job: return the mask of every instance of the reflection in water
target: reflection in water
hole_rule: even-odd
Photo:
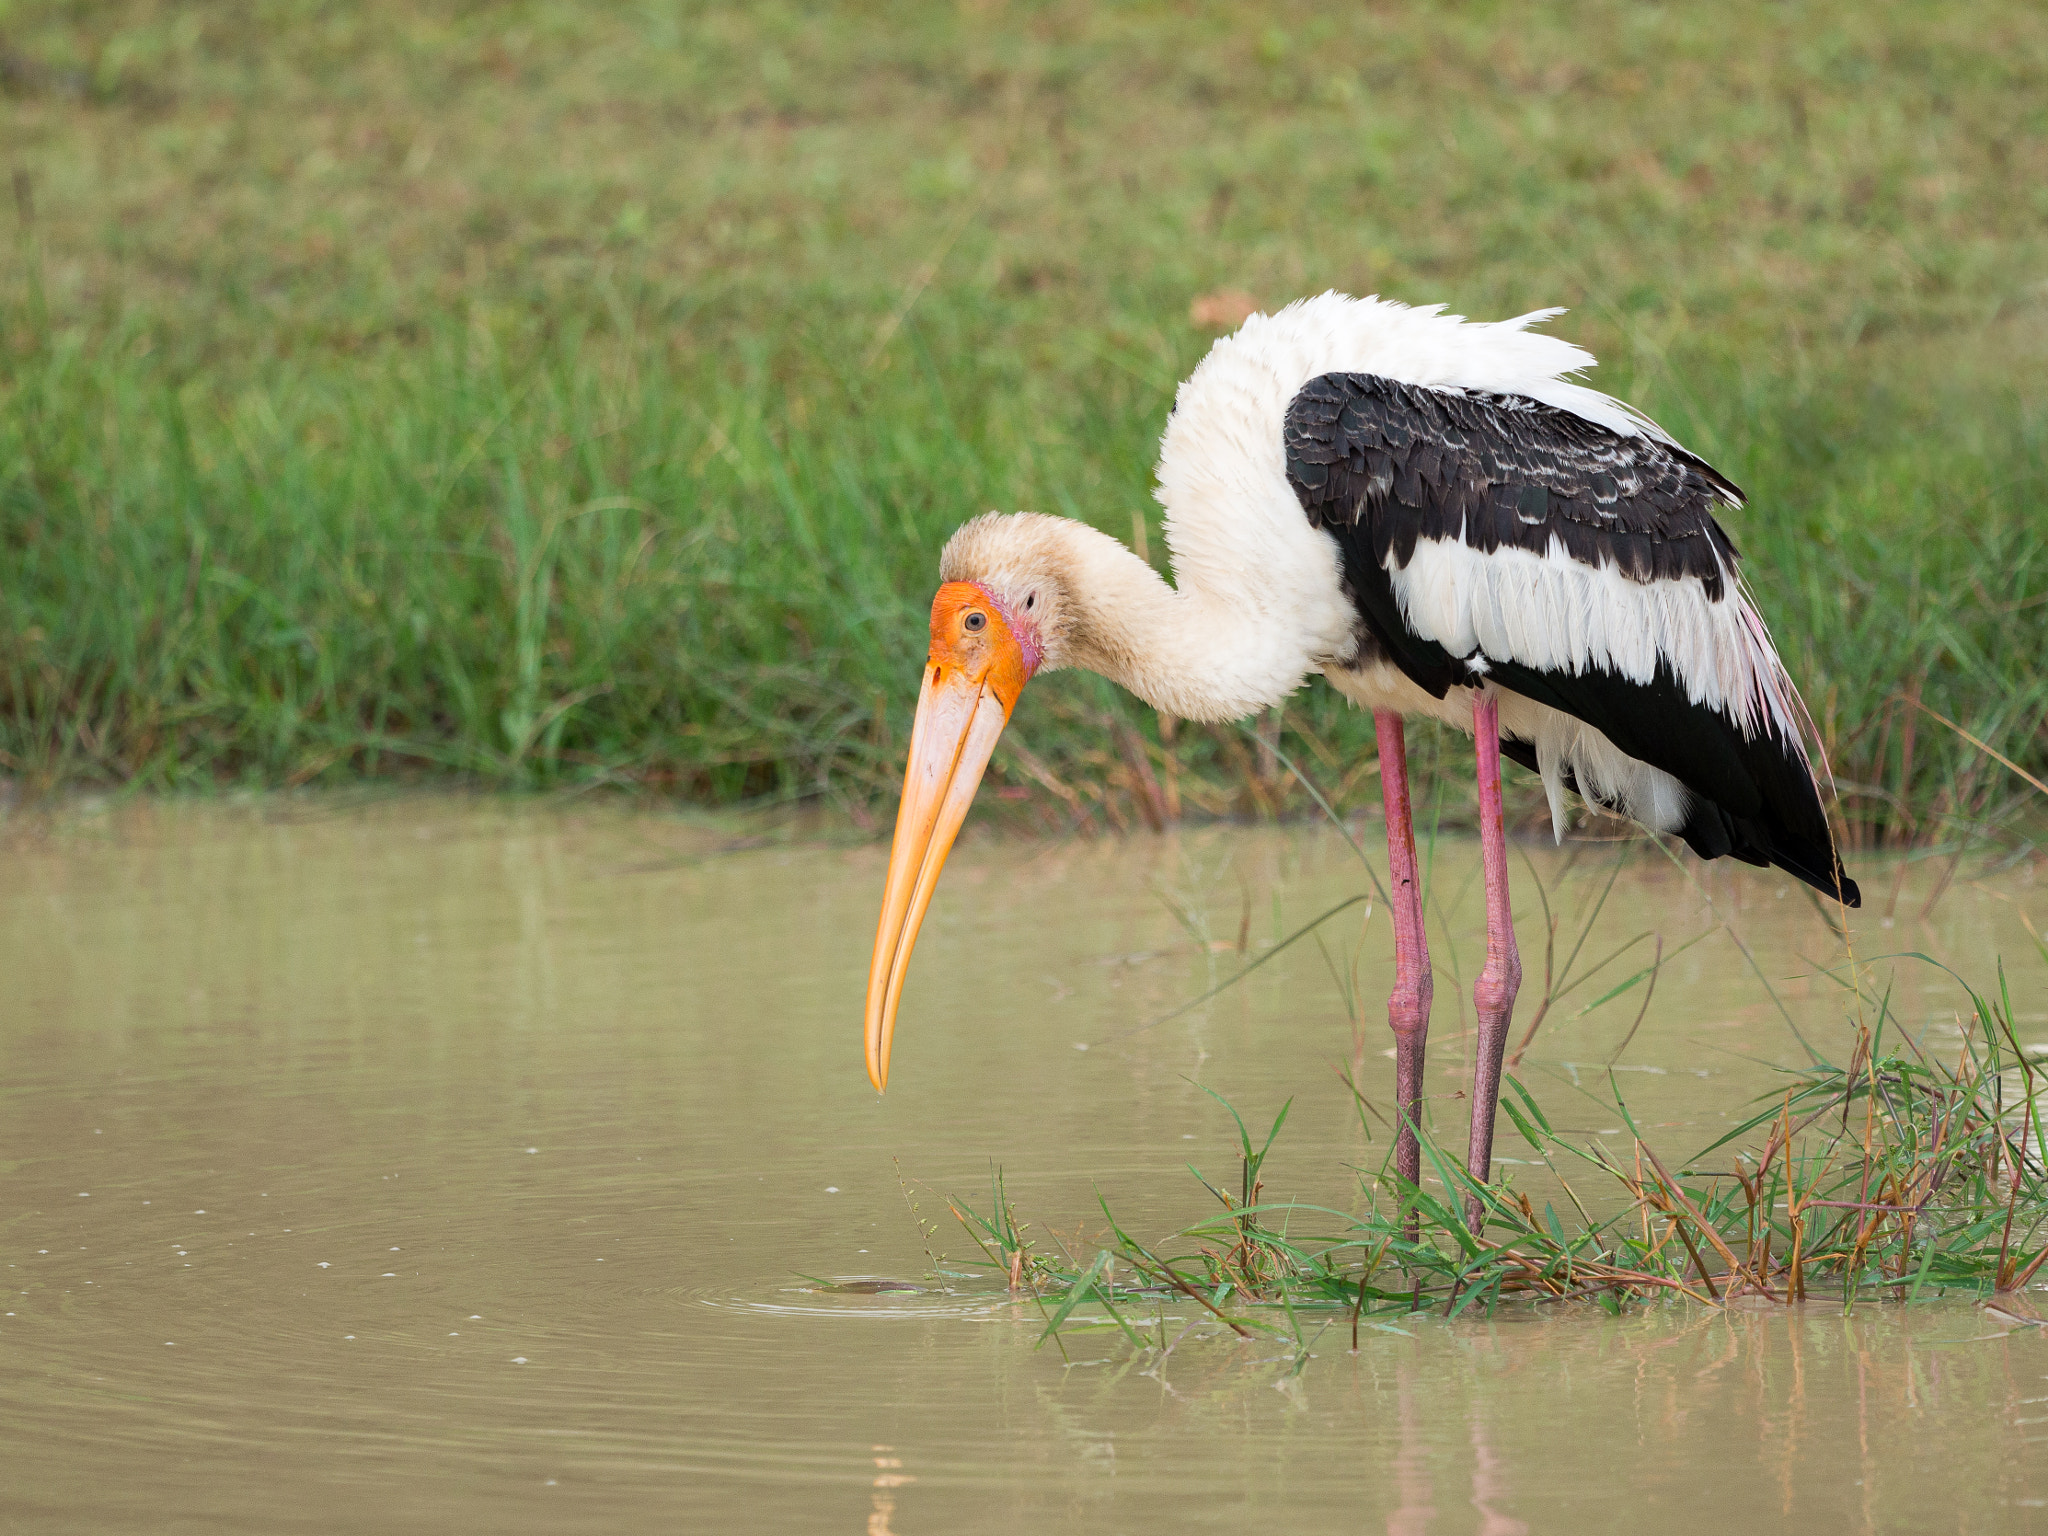
[[[1497,1506],[1508,1494],[1500,1461],[1490,1446],[1482,1420],[1476,1410],[1471,1420],[1471,1446],[1473,1453],[1472,1482],[1472,1504],[1480,1513],[1479,1536],[1526,1536],[1529,1528],[1523,1521],[1501,1513]]]
[[[438,801],[338,810],[295,800],[252,808],[136,806],[0,827],[0,1172],[0,1507],[9,1522],[101,1530],[360,1527],[562,1532],[652,1528],[895,1533],[1286,1528],[1446,1533],[1536,1531],[2030,1529],[2048,1519],[2048,1330],[1970,1305],[1598,1311],[1537,1308],[1367,1332],[1356,1356],[1327,1336],[1302,1374],[1173,1306],[1138,1322],[1173,1349],[1139,1356],[1109,1333],[1038,1347],[1044,1314],[1002,1287],[922,1278],[970,1245],[913,1219],[985,1190],[993,1161],[1021,1209],[1084,1248],[1099,1232],[1097,1189],[1140,1235],[1184,1226],[1209,1204],[1183,1165],[1230,1170],[1234,1129],[1196,1080],[1256,1114],[1296,1101],[1266,1174],[1272,1192],[1344,1206],[1355,1166],[1378,1158],[1330,1065],[1350,1056],[1352,1011],[1308,945],[1171,1025],[1133,1029],[1220,979],[1251,896],[1253,948],[1359,888],[1349,848],[1314,831],[1224,831],[1113,844],[963,847],[912,974],[888,1098],[867,1089],[857,1030],[881,850],[796,845],[722,854],[720,836],[666,816]],[[1624,1061],[1631,1112],[1680,1153],[1707,1144],[1800,1053],[1737,951],[1712,933],[1669,962]],[[1811,1040],[1843,1039],[1824,921],[1765,874],[1633,864],[1587,949],[1653,930],[1680,946],[1731,921]],[[2001,873],[1996,898],[1958,879],[1922,921],[1918,866],[1899,869],[1898,930],[1859,947],[1925,950],[1974,975],[2032,951],[2018,915],[2048,919],[2029,869]],[[1522,1070],[1557,1122],[1590,1139],[1616,1132],[1602,1068],[1634,1019],[1635,996],[1615,1009],[1554,1009]],[[1479,930],[1468,850],[1443,844],[1431,880],[1444,911],[1439,1062],[1445,1093],[1466,1070],[1452,1002]],[[1948,1050],[1957,994],[1938,973],[1900,966],[1895,1012]],[[1560,907],[1583,910],[1607,863],[1529,848]],[[1385,994],[1384,934],[1355,928],[1364,995]],[[979,1003],[968,1017],[945,1006],[967,978]],[[1368,1036],[1365,1086],[1392,1071]],[[1514,1168],[1540,1205],[1540,1170]]]
[[[1396,1368],[1395,1408],[1399,1429],[1399,1449],[1393,1463],[1395,1493],[1399,1503],[1387,1519],[1388,1536],[1422,1536],[1435,1512],[1431,1499],[1431,1480],[1415,1396],[1415,1366],[1405,1359]]]
[[[872,1508],[867,1525],[868,1536],[896,1536],[889,1524],[896,1507],[893,1490],[913,1482],[915,1478],[901,1472],[902,1460],[891,1454],[892,1446],[877,1445],[872,1448],[875,1453],[874,1464],[878,1471],[873,1480]]]

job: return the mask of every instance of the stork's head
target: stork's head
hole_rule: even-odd
[[[1077,525],[1065,519],[1033,514],[989,515],[965,524],[950,540],[941,558],[942,583],[931,608],[930,637],[870,974],[865,1026],[867,1070],[878,1092],[886,1083],[895,1016],[912,949],[948,852],[968,812],[976,789],[1025,683],[1037,672],[1063,666],[1073,638],[1073,604],[1065,549]]]

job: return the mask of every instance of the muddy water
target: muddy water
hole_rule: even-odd
[[[1333,1330],[1297,1378],[1265,1348],[1191,1336],[1159,1370],[1096,1335],[1037,1349],[1037,1315],[988,1292],[821,1291],[803,1278],[923,1281],[932,1264],[910,1206],[943,1223],[941,1191],[978,1192],[998,1162],[1023,1213],[1086,1241],[1098,1186],[1128,1225],[1157,1235],[1204,1213],[1186,1162],[1230,1172],[1229,1123],[1198,1081],[1259,1115],[1297,1101],[1269,1170],[1273,1192],[1346,1204],[1354,1165],[1376,1161],[1332,1069],[1355,1050],[1344,994],[1313,945],[1297,945],[1211,1005],[1132,1034],[1363,883],[1349,848],[1329,831],[1227,832],[1058,848],[971,842],[955,858],[914,969],[886,1100],[867,1089],[856,1036],[881,854],[802,839],[755,845],[669,816],[442,802],[79,808],[0,827],[0,1527],[10,1530],[971,1532],[1286,1528],[1376,1532],[2048,1529],[2048,1337],[1959,1302],[1906,1309],[1525,1314],[1369,1331],[1355,1356]],[[1583,957],[1653,932],[1668,958],[1618,1073],[1638,1119],[1683,1156],[1802,1055],[1786,1016],[1823,1051],[1845,1040],[1839,993],[1813,973],[1842,954],[1815,908],[1776,878],[1722,867],[1688,876],[1653,855],[1628,861]],[[2023,1027],[2048,1040],[2040,971],[2021,919],[2048,920],[2041,868],[1864,862],[1858,956],[1919,949],[1982,977],[2001,953],[2016,967]],[[1626,957],[1553,1008],[1524,1068],[1555,1119],[1592,1137],[1619,1129],[1601,1071],[1635,1021],[1642,992],[1581,1012],[1635,965]],[[1440,969],[1433,1113],[1454,1130],[1479,914],[1471,849],[1446,842],[1433,865]],[[1599,846],[1517,860],[1532,997],[1542,983],[1541,875],[1568,949],[1616,854]],[[1385,921],[1355,909],[1329,926],[1332,960],[1359,959],[1365,1083],[1384,1094]],[[1900,1011],[1933,1044],[1955,1041],[1956,991],[1937,971],[1896,963]]]

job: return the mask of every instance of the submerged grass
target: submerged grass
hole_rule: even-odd
[[[1584,1304],[1613,1312],[1650,1298],[1684,1298],[1701,1304],[1910,1301],[1940,1296],[2005,1297],[2000,1310],[2017,1321],[2041,1320],[2022,1293],[2048,1263],[2047,1066],[2031,1060],[2016,1037],[2004,973],[1990,995],[1967,987],[1970,1025],[1956,1060],[1939,1060],[1903,1033],[1883,994],[1858,995],[1865,1016],[1851,1061],[1793,1071],[1752,1117],[1672,1169],[1639,1130],[1611,1077],[1612,1100],[1633,1140],[1627,1153],[1560,1134],[1525,1084],[1511,1075],[1502,1108],[1545,1170],[1531,1181],[1555,1187],[1540,1209],[1518,1182],[1473,1183],[1457,1156],[1425,1140],[1425,1187],[1407,1186],[1385,1165],[1363,1176],[1356,1209],[1262,1199],[1264,1165],[1287,1118],[1284,1105],[1262,1138],[1226,1103],[1240,1142],[1239,1176],[1229,1188],[1191,1168],[1216,1209],[1163,1239],[1140,1240],[1103,1205],[1106,1231],[1092,1248],[1032,1236],[996,1174],[986,1206],[948,1202],[982,1256],[951,1276],[998,1280],[1041,1303],[1048,1338],[1074,1327],[1116,1327],[1137,1348],[1164,1348],[1154,1322],[1170,1304],[1203,1326],[1284,1340],[1305,1357],[1309,1327],[1347,1326],[1355,1348],[1360,1330],[1424,1308],[1450,1316],[1508,1305]],[[1475,1231],[1463,1217],[1467,1197],[1481,1200],[1485,1218]]]
[[[1801,1030],[1743,937],[1706,902],[1708,926],[1667,953],[1662,933],[1641,932],[1593,959],[1585,953],[1628,854],[1623,849],[1572,923],[1531,864],[1545,930],[1541,989],[1509,1060],[1517,1066],[1553,1007],[1605,973],[1606,990],[1580,1008],[1582,1016],[1643,986],[1634,1020],[1608,1056],[1605,1100],[1572,1082],[1575,1090],[1614,1109],[1630,1137],[1627,1153],[1559,1131],[1526,1083],[1510,1069],[1499,1106],[1537,1160],[1488,1184],[1470,1178],[1461,1155],[1422,1132],[1423,1184],[1410,1184],[1392,1169],[1393,1145],[1376,1168],[1361,1170],[1354,1208],[1264,1199],[1264,1169],[1293,1103],[1283,1105],[1261,1138],[1216,1090],[1197,1084],[1231,1116],[1240,1154],[1234,1189],[1189,1168],[1217,1208],[1191,1224],[1149,1243],[1133,1235],[1098,1194],[1106,1226],[1093,1244],[1035,1241],[995,1172],[985,1210],[956,1197],[947,1204],[983,1258],[950,1278],[1004,1278],[1010,1292],[1038,1300],[1050,1339],[1069,1327],[1115,1327],[1137,1348],[1167,1353],[1163,1307],[1191,1302],[1202,1311],[1187,1325],[1283,1339],[1298,1371],[1309,1357],[1305,1321],[1348,1322],[1354,1350],[1362,1327],[1394,1328],[1387,1316],[1436,1308],[1447,1317],[1509,1305],[1591,1304],[1611,1313],[1652,1298],[1709,1304],[1894,1301],[1963,1295],[1992,1301],[2009,1322],[2048,1326],[2026,1292],[2048,1261],[2048,1045],[2024,1043],[2004,965],[1985,991],[1922,952],[1877,957],[1936,968],[1963,992],[1954,1056],[1946,1058],[1910,1033],[1834,914],[1814,905],[1844,949],[1844,964],[1815,972],[1842,989],[1851,1048],[1846,1064],[1828,1059]],[[1641,1027],[1665,961],[1724,931],[1808,1058],[1724,1135],[1682,1159],[1668,1162],[1642,1133],[1613,1070]],[[1364,891],[1331,907],[1150,1028],[1210,1001],[1304,938],[1315,937],[1352,1025],[1352,1063],[1340,1071],[1367,1139],[1394,1124],[1394,1106],[1374,1104],[1361,1087],[1365,1017],[1356,957],[1331,954],[1321,927],[1368,897]],[[2048,944],[2022,914],[2046,973]],[[1353,839],[1362,867],[1385,898],[1372,862]]]
[[[2023,785],[1929,712],[2048,778],[2048,521],[2040,339],[2048,333],[2048,22],[2026,5],[1424,8],[917,5],[892,11],[506,0],[495,4],[211,7],[20,0],[0,11],[0,94],[14,195],[0,310],[0,771],[28,784],[284,784],[437,773],[514,786],[644,785],[707,800],[827,798],[862,816],[893,794],[938,544],[963,517],[993,505],[1079,514],[1159,555],[1148,469],[1173,390],[1210,340],[1190,301],[1229,288],[1269,303],[1334,285],[1497,315],[1568,303],[1563,329],[1606,359],[1598,378],[1722,463],[1755,499],[1731,524],[1839,775],[1851,842],[1944,842],[1998,823]],[[1369,785],[1371,726],[1315,686],[1253,739],[1156,719],[1092,678],[1034,684],[994,777],[1048,828],[1302,809],[1304,791],[1268,748],[1284,743],[1340,805]]]

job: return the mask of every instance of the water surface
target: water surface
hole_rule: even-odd
[[[1259,1116],[1295,1099],[1268,1192],[1349,1205],[1357,1167],[1378,1163],[1333,1067],[1359,1059],[1368,1091],[1385,1095],[1386,924],[1357,907],[1328,926],[1331,963],[1359,965],[1363,1036],[1323,955],[1300,944],[1206,1007],[1140,1030],[1365,883],[1350,848],[1330,830],[1225,831],[1054,846],[971,840],[955,855],[913,968],[886,1099],[868,1089],[857,1035],[882,850],[793,837],[747,838],[659,813],[444,800],[89,807],[17,816],[0,831],[0,1263],[0,1524],[10,1530],[741,1530],[875,1533],[1290,1528],[1438,1533],[1666,1529],[2019,1530],[2048,1528],[2048,1329],[2016,1329],[1965,1301],[1910,1307],[1518,1312],[1321,1339],[1298,1377],[1276,1349],[1191,1335],[1161,1367],[1096,1334],[1041,1348],[1036,1309],[975,1288],[821,1290],[802,1277],[932,1284],[922,1216],[942,1253],[967,1253],[941,1195],[980,1192],[999,1163],[1023,1215],[1083,1246],[1101,1230],[1097,1188],[1135,1231],[1157,1236],[1206,1213],[1187,1163],[1230,1174],[1232,1128],[1202,1083]],[[1679,1157],[1712,1140],[1802,1047],[1847,1054],[1842,993],[1817,972],[1844,957],[1822,914],[1779,876],[1630,852],[1584,959],[1650,931],[1671,955],[1616,1072],[1639,1122]],[[2024,1029],[2048,1040],[2039,965],[2022,919],[2048,920],[2040,865],[1862,860],[1858,957],[1918,949],[1981,978],[2006,956]],[[1551,1010],[1524,1070],[1556,1120],[1589,1137],[1619,1134],[1604,1068],[1635,1021],[1642,990],[1580,1013],[1637,963],[1627,956]],[[1440,974],[1431,1076],[1437,1126],[1455,1135],[1481,915],[1471,848],[1445,842],[1433,866]],[[1544,968],[1539,874],[1571,942],[1617,850],[1531,846],[1518,864],[1527,1020]],[[1907,1020],[1933,1048],[1959,1049],[1958,990],[1928,965],[1883,961]]]

